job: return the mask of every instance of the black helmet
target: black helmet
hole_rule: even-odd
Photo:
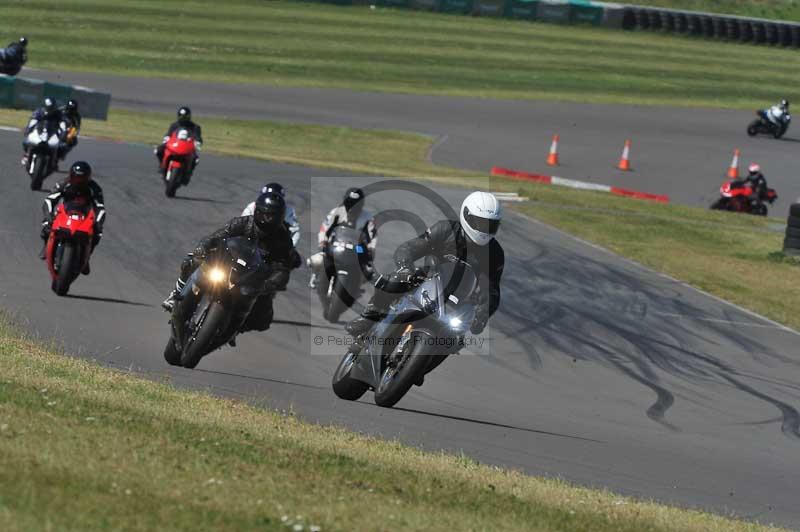
[[[177,114],[177,119],[180,121],[187,121],[191,120],[191,111],[189,107],[183,106],[178,109]]]
[[[365,196],[363,190],[359,188],[353,187],[347,190],[344,196],[343,200],[343,204],[347,212],[349,212],[356,206],[358,210],[363,207],[363,200]]]
[[[285,215],[286,206],[283,197],[275,193],[266,192],[260,195],[255,202],[254,215],[254,221],[258,229],[263,232],[269,232],[279,227],[283,222]]]
[[[27,38],[23,36],[19,40],[19,44],[24,48],[26,47],[28,42]]]
[[[272,182],[263,186],[261,190],[261,194],[268,193],[273,193],[285,198],[285,191],[284,187],[280,184],[276,182]]]
[[[73,99],[69,99],[66,104],[65,107],[67,111],[73,112],[77,112],[78,110],[78,102]]]
[[[74,186],[86,186],[91,178],[92,174],[92,169],[88,162],[82,161],[77,161],[70,166],[69,175],[69,183]]]

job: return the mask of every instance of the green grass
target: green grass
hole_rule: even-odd
[[[271,122],[213,119],[204,119],[205,151],[348,171],[361,175],[368,174],[427,179],[450,185],[483,189],[488,181],[496,191],[512,191],[531,198],[535,203],[516,207],[525,213],[729,300],[794,328],[800,330],[800,263],[775,254],[782,249],[782,233],[768,230],[784,223],[784,219],[768,219],[676,205],[665,205],[590,192],[538,185],[480,175],[470,172],[433,165],[425,158],[433,140],[421,135],[314,125],[296,125]],[[157,142],[173,116],[112,110],[107,122],[88,120],[84,122],[83,134],[146,143]],[[25,123],[28,112],[0,110],[0,125],[17,126]]]
[[[800,21],[800,0],[638,0],[630,1],[626,0],[618,3],[642,5],[649,5],[674,9],[683,9],[761,18],[792,21]]]
[[[72,0],[68,6],[54,0],[12,0],[4,4],[2,38],[9,40],[23,33],[30,38],[30,67],[110,72],[120,74],[282,85],[327,87],[504,98],[526,98],[592,102],[734,107],[752,109],[790,94],[800,83],[800,55],[794,50],[691,39],[645,32],[625,32],[585,27],[573,27],[378,8],[333,6],[299,2],[254,0],[168,2],[163,0]],[[41,24],[42,19],[58,11],[60,24]]]
[[[606,492],[573,487],[562,481],[540,479],[480,464],[463,456],[427,453],[393,442],[381,441],[334,428],[305,424],[292,417],[144,380],[79,359],[68,358],[21,337],[3,321],[0,325],[0,529],[6,532],[38,530],[312,530],[333,531],[404,530],[637,531],[754,531],[766,528],[702,513],[675,509],[648,502],[638,502]]]

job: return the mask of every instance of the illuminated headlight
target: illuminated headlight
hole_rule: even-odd
[[[218,268],[213,268],[208,272],[208,277],[209,281],[213,283],[217,283],[221,282],[225,280],[225,273],[222,269]]]
[[[462,320],[458,317],[454,317],[449,320],[449,326],[453,329],[458,330],[461,328],[462,324]]]

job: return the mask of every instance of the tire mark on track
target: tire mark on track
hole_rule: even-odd
[[[728,375],[722,374],[720,376],[738,389],[762,400],[774,406],[781,412],[782,416],[781,430],[783,434],[790,438],[800,440],[800,412],[795,408],[790,405],[763,393],[736,379]]]

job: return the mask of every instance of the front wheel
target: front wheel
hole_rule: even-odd
[[[711,204],[710,209],[713,210],[727,210],[727,203],[724,198],[720,198]]]
[[[748,136],[755,136],[758,134],[759,130],[760,121],[759,120],[755,120],[749,124],[747,128],[747,132]]]
[[[393,365],[387,364],[383,371],[379,385],[375,392],[374,400],[377,405],[383,407],[393,407],[425,373],[429,362],[428,356],[422,353],[425,343],[419,334],[412,337],[402,348],[405,352],[397,363]]]
[[[31,181],[30,186],[31,190],[37,191],[41,189],[44,178],[45,180],[46,166],[47,162],[43,156],[39,155],[30,155],[34,158],[30,171]]]
[[[188,341],[183,351],[180,362],[183,367],[189,368],[193,368],[198,364],[202,357],[208,353],[216,335],[222,329],[226,315],[226,310],[221,304],[215,301],[210,304],[206,312],[206,315],[199,325],[199,330],[195,330],[193,334],[193,339]]]
[[[76,276],[73,271],[74,270],[77,257],[76,254],[77,250],[72,243],[65,242],[63,245],[57,276],[54,282],[53,288],[57,295],[62,296],[66,295],[72,282]]]
[[[356,357],[354,353],[348,352],[340,362],[333,376],[332,383],[332,387],[335,394],[340,398],[346,400],[353,401],[358,400],[368,390],[369,386],[363,382],[350,377],[350,373],[354,365]]]
[[[182,178],[181,173],[179,168],[170,167],[167,170],[165,177],[165,192],[166,196],[171,198],[174,197],[179,186]]]
[[[171,365],[177,366],[181,366],[181,354],[176,347],[174,341],[172,337],[170,337],[165,347],[164,354],[164,358],[167,363]]]
[[[333,289],[330,297],[328,301],[328,306],[324,316],[330,323],[337,323],[342,313],[352,306],[354,299],[348,288],[341,278],[337,277],[334,281]]]

